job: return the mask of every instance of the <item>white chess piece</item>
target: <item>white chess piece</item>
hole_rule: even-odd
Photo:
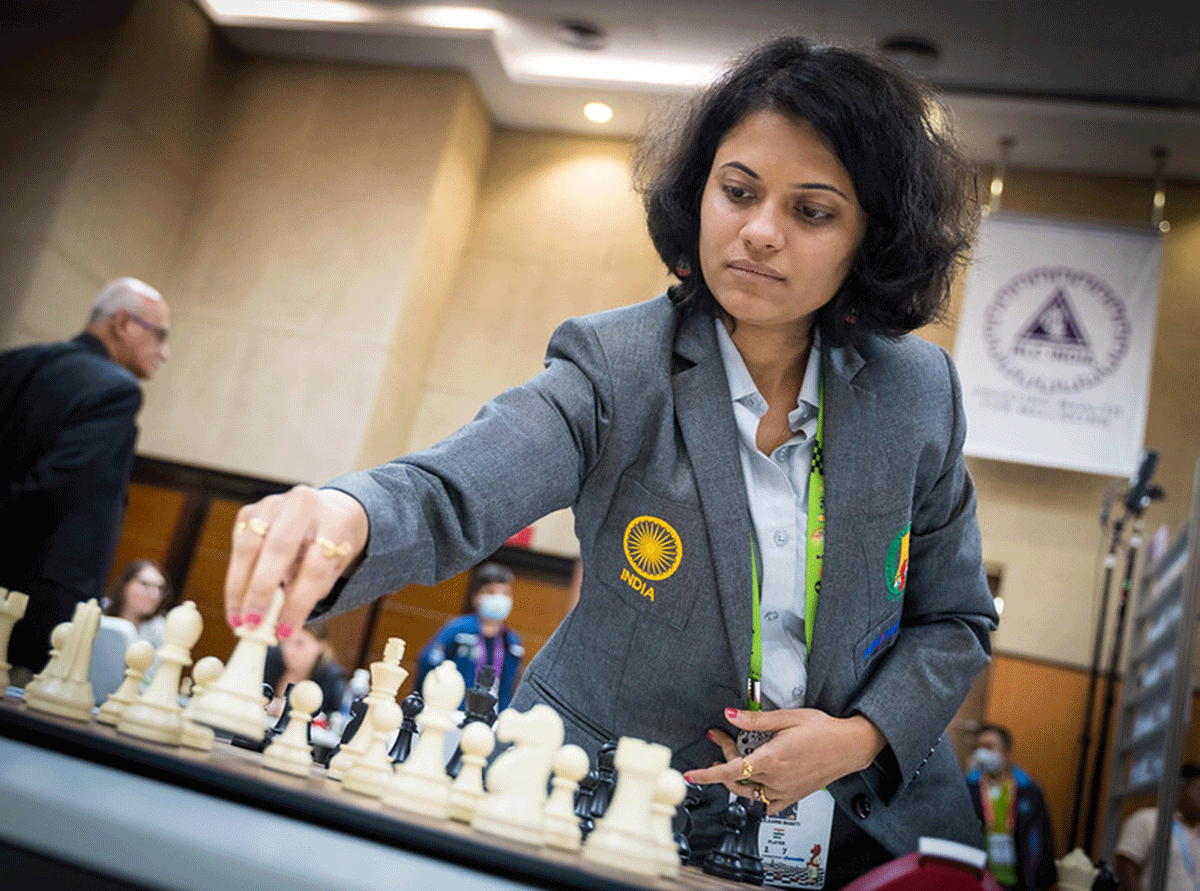
[[[195,698],[203,693],[220,675],[225,668],[219,658],[209,655],[198,660],[192,669],[191,676],[192,685],[191,698]],[[211,750],[215,736],[212,728],[189,720],[185,709],[181,739],[181,745],[203,751]]]
[[[23,617],[29,600],[28,595],[15,591],[0,588],[0,695],[9,686],[11,665],[6,660],[8,646],[14,624]]]
[[[183,668],[191,664],[190,651],[202,633],[203,622],[195,603],[188,600],[171,609],[167,614],[164,629],[164,642],[157,652],[158,667],[149,685],[136,700],[128,705],[118,719],[116,727],[119,732],[139,738],[171,745],[180,745],[183,726],[183,709],[180,705],[178,693]]]
[[[363,720],[371,722],[365,734],[370,740],[367,747],[346,771],[342,779],[343,788],[347,791],[378,799],[392,776],[393,768],[389,751],[389,742],[392,735],[399,727],[403,717],[399,704],[392,700],[385,700],[372,707]]]
[[[284,599],[283,590],[278,588],[265,617],[257,626],[241,625],[234,632],[239,639],[222,674],[201,694],[192,699],[186,710],[187,720],[207,725],[251,740],[260,741],[264,738],[267,724],[266,709],[268,702],[262,691],[264,666],[268,649],[277,642],[275,628]]]
[[[569,744],[561,747],[553,762],[553,777],[550,795],[543,812],[543,827],[542,842],[547,846],[570,851],[578,851],[582,844],[582,834],[577,816],[574,811],[574,798],[580,782],[587,773],[590,765],[587,753],[577,745]]]
[[[264,750],[262,764],[266,768],[299,776],[308,776],[312,767],[312,748],[308,741],[308,728],[313,712],[320,707],[324,694],[317,682],[305,680],[293,685],[288,702],[289,712],[287,725],[279,736]]]
[[[496,739],[502,742],[511,742],[512,746],[497,757],[486,773],[487,792],[478,805],[472,825],[477,830],[533,845],[541,843],[548,782],[554,759],[563,743],[564,735],[562,720],[552,708],[542,703],[523,713],[508,709],[501,713],[496,724]]]
[[[90,721],[95,704],[94,693],[88,678],[93,644],[99,628],[101,610],[96,599],[76,604],[71,622],[58,625],[52,635],[53,653],[45,668],[26,685],[23,695],[24,701],[32,708],[81,721]]]
[[[667,767],[660,775],[655,785],[650,826],[652,837],[659,846],[662,853],[659,875],[669,878],[677,876],[680,870],[680,860],[678,846],[674,836],[673,822],[678,806],[685,798],[687,791],[687,785],[679,771]]]
[[[371,741],[370,711],[378,704],[387,701],[395,701],[400,687],[408,675],[408,671],[400,666],[405,647],[405,640],[393,636],[386,641],[383,657],[370,665],[371,685],[365,701],[366,710],[357,732],[340,747],[329,763],[327,776],[340,781],[352,764],[366,749]]]
[[[139,694],[142,679],[155,658],[155,649],[151,642],[144,640],[135,640],[128,645],[125,652],[126,671],[123,682],[98,709],[97,719],[100,723],[115,725],[127,706],[135,700]]]
[[[474,721],[463,727],[460,745],[463,754],[459,774],[451,783],[448,804],[449,818],[470,824],[478,804],[484,794],[483,773],[487,759],[494,747],[495,740],[491,727],[483,721]]]
[[[656,785],[662,772],[668,769],[671,753],[669,747],[623,736],[618,742],[614,762],[617,772],[617,780],[611,803],[589,836],[583,851],[584,859],[601,863],[612,868],[645,876],[658,876],[662,867],[661,847],[656,843],[651,831],[651,815]]]
[[[457,727],[459,720],[458,706],[463,698],[466,684],[453,661],[444,661],[426,675],[422,688],[425,706],[415,719],[421,731],[408,758],[395,767],[394,774],[384,791],[381,799],[384,804],[437,819],[449,819],[448,801],[451,779],[445,770],[445,740],[449,731]]]

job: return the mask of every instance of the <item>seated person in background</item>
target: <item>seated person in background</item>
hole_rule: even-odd
[[[169,582],[159,566],[153,561],[144,559],[130,561],[106,594],[103,614],[126,619],[134,625],[138,638],[148,641],[157,649],[162,645],[165,623],[165,614],[172,603],[172,596]]]
[[[1049,891],[1058,881],[1051,824],[1043,793],[1038,784],[1010,760],[1012,744],[1011,732],[1003,726],[984,723],[976,733],[976,749],[972,756],[973,769],[966,777],[977,816],[982,820],[988,854],[988,870],[1002,887],[1024,891]]]
[[[346,686],[346,675],[327,640],[327,628],[318,623],[299,628],[280,643],[269,648],[264,667],[264,682],[272,687],[274,695],[266,710],[271,717],[280,717],[285,706],[284,696],[288,685],[311,679],[321,687],[323,694],[320,716],[327,716],[340,710]]]
[[[1200,887],[1200,765],[1188,763],[1181,766],[1179,792],[1172,824],[1165,886],[1166,891],[1194,891]],[[1142,891],[1148,878],[1147,872],[1157,824],[1157,807],[1138,809],[1125,820],[1115,848],[1115,870],[1125,891]]]
[[[512,609],[512,587],[514,576],[511,570],[496,563],[483,563],[475,569],[468,585],[464,605],[469,604],[474,612],[449,621],[420,653],[413,689],[420,690],[426,673],[448,658],[454,661],[468,690],[474,686],[476,675],[484,665],[492,665],[498,685],[492,691],[498,698],[497,709],[502,710],[509,705],[524,652],[519,635],[503,624]]]

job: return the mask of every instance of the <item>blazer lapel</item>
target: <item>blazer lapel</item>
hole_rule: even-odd
[[[814,622],[813,650],[810,654],[806,701],[810,705],[820,702],[823,687],[833,673],[845,672],[853,655],[855,643],[865,630],[868,617],[861,593],[861,549],[853,520],[863,508],[859,500],[863,494],[855,484],[857,463],[863,459],[863,445],[868,442],[875,398],[875,392],[854,385],[853,380],[865,363],[860,354],[851,346],[828,350],[823,358],[824,404],[823,456],[825,480],[825,547],[821,589]]]
[[[751,531],[729,389],[710,317],[700,313],[687,313],[682,320],[676,342],[676,354],[683,360],[673,379],[676,416],[696,481],[710,544],[718,596],[735,665],[739,666],[739,682],[743,690],[748,676],[751,645]]]

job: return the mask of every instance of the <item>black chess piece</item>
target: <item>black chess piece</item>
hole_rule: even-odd
[[[592,799],[598,779],[597,769],[593,766],[580,781],[575,794],[574,803],[574,814],[579,820],[579,825],[584,840],[594,828],[595,824],[591,814]]]
[[[691,847],[689,838],[692,830],[692,818],[689,803],[699,801],[699,797],[694,797],[697,787],[689,783],[685,786],[687,790],[684,800],[677,805],[675,814],[671,822],[673,836],[681,863],[687,864],[691,857]]]
[[[764,882],[764,873],[759,848],[759,830],[761,822],[766,816],[766,803],[759,801],[751,801],[745,804],[746,814],[745,822],[738,835],[738,848],[739,864],[742,874],[742,882],[761,886]]]
[[[1106,860],[1101,860],[1097,865],[1098,871],[1094,879],[1091,887],[1091,891],[1117,891],[1120,887],[1120,882],[1111,865]]]
[[[325,759],[324,765],[328,767],[335,755],[339,752],[341,748],[349,743],[364,721],[368,706],[365,699],[360,698],[352,702],[350,706],[350,719],[343,729],[338,744],[331,749]]]
[[[723,813],[722,821],[725,828],[719,842],[705,858],[701,869],[706,873],[733,881],[743,881],[744,875],[742,866],[743,862],[740,850],[740,836],[747,820],[747,809],[742,798],[733,798]]]
[[[419,733],[419,727],[416,722],[416,717],[423,709],[424,705],[423,698],[420,692],[414,689],[401,703],[401,710],[403,719],[389,755],[393,764],[403,762],[409,755],[411,751],[413,740]]]
[[[468,723],[483,722],[489,726],[493,725],[497,717],[498,698],[491,693],[495,682],[495,668],[490,665],[484,665],[478,671],[475,683],[471,690],[467,691],[464,698],[464,717],[459,727],[465,727]],[[446,765],[446,771],[449,776],[456,778],[461,768],[462,752],[460,745],[455,750]]]
[[[615,768],[615,756],[617,748],[617,741],[611,740],[602,745],[597,753],[596,772],[595,782],[592,788],[589,805],[589,814],[593,822],[601,818],[608,809],[616,784],[617,772]]]

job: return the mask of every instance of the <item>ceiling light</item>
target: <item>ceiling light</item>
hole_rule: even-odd
[[[613,111],[611,107],[604,103],[600,102],[588,102],[584,108],[584,114],[587,119],[595,123],[607,123],[613,118]]]
[[[490,31],[496,29],[504,18],[494,10],[481,7],[467,6],[430,6],[418,6],[405,10],[405,17],[413,23],[426,27],[456,30]]]

